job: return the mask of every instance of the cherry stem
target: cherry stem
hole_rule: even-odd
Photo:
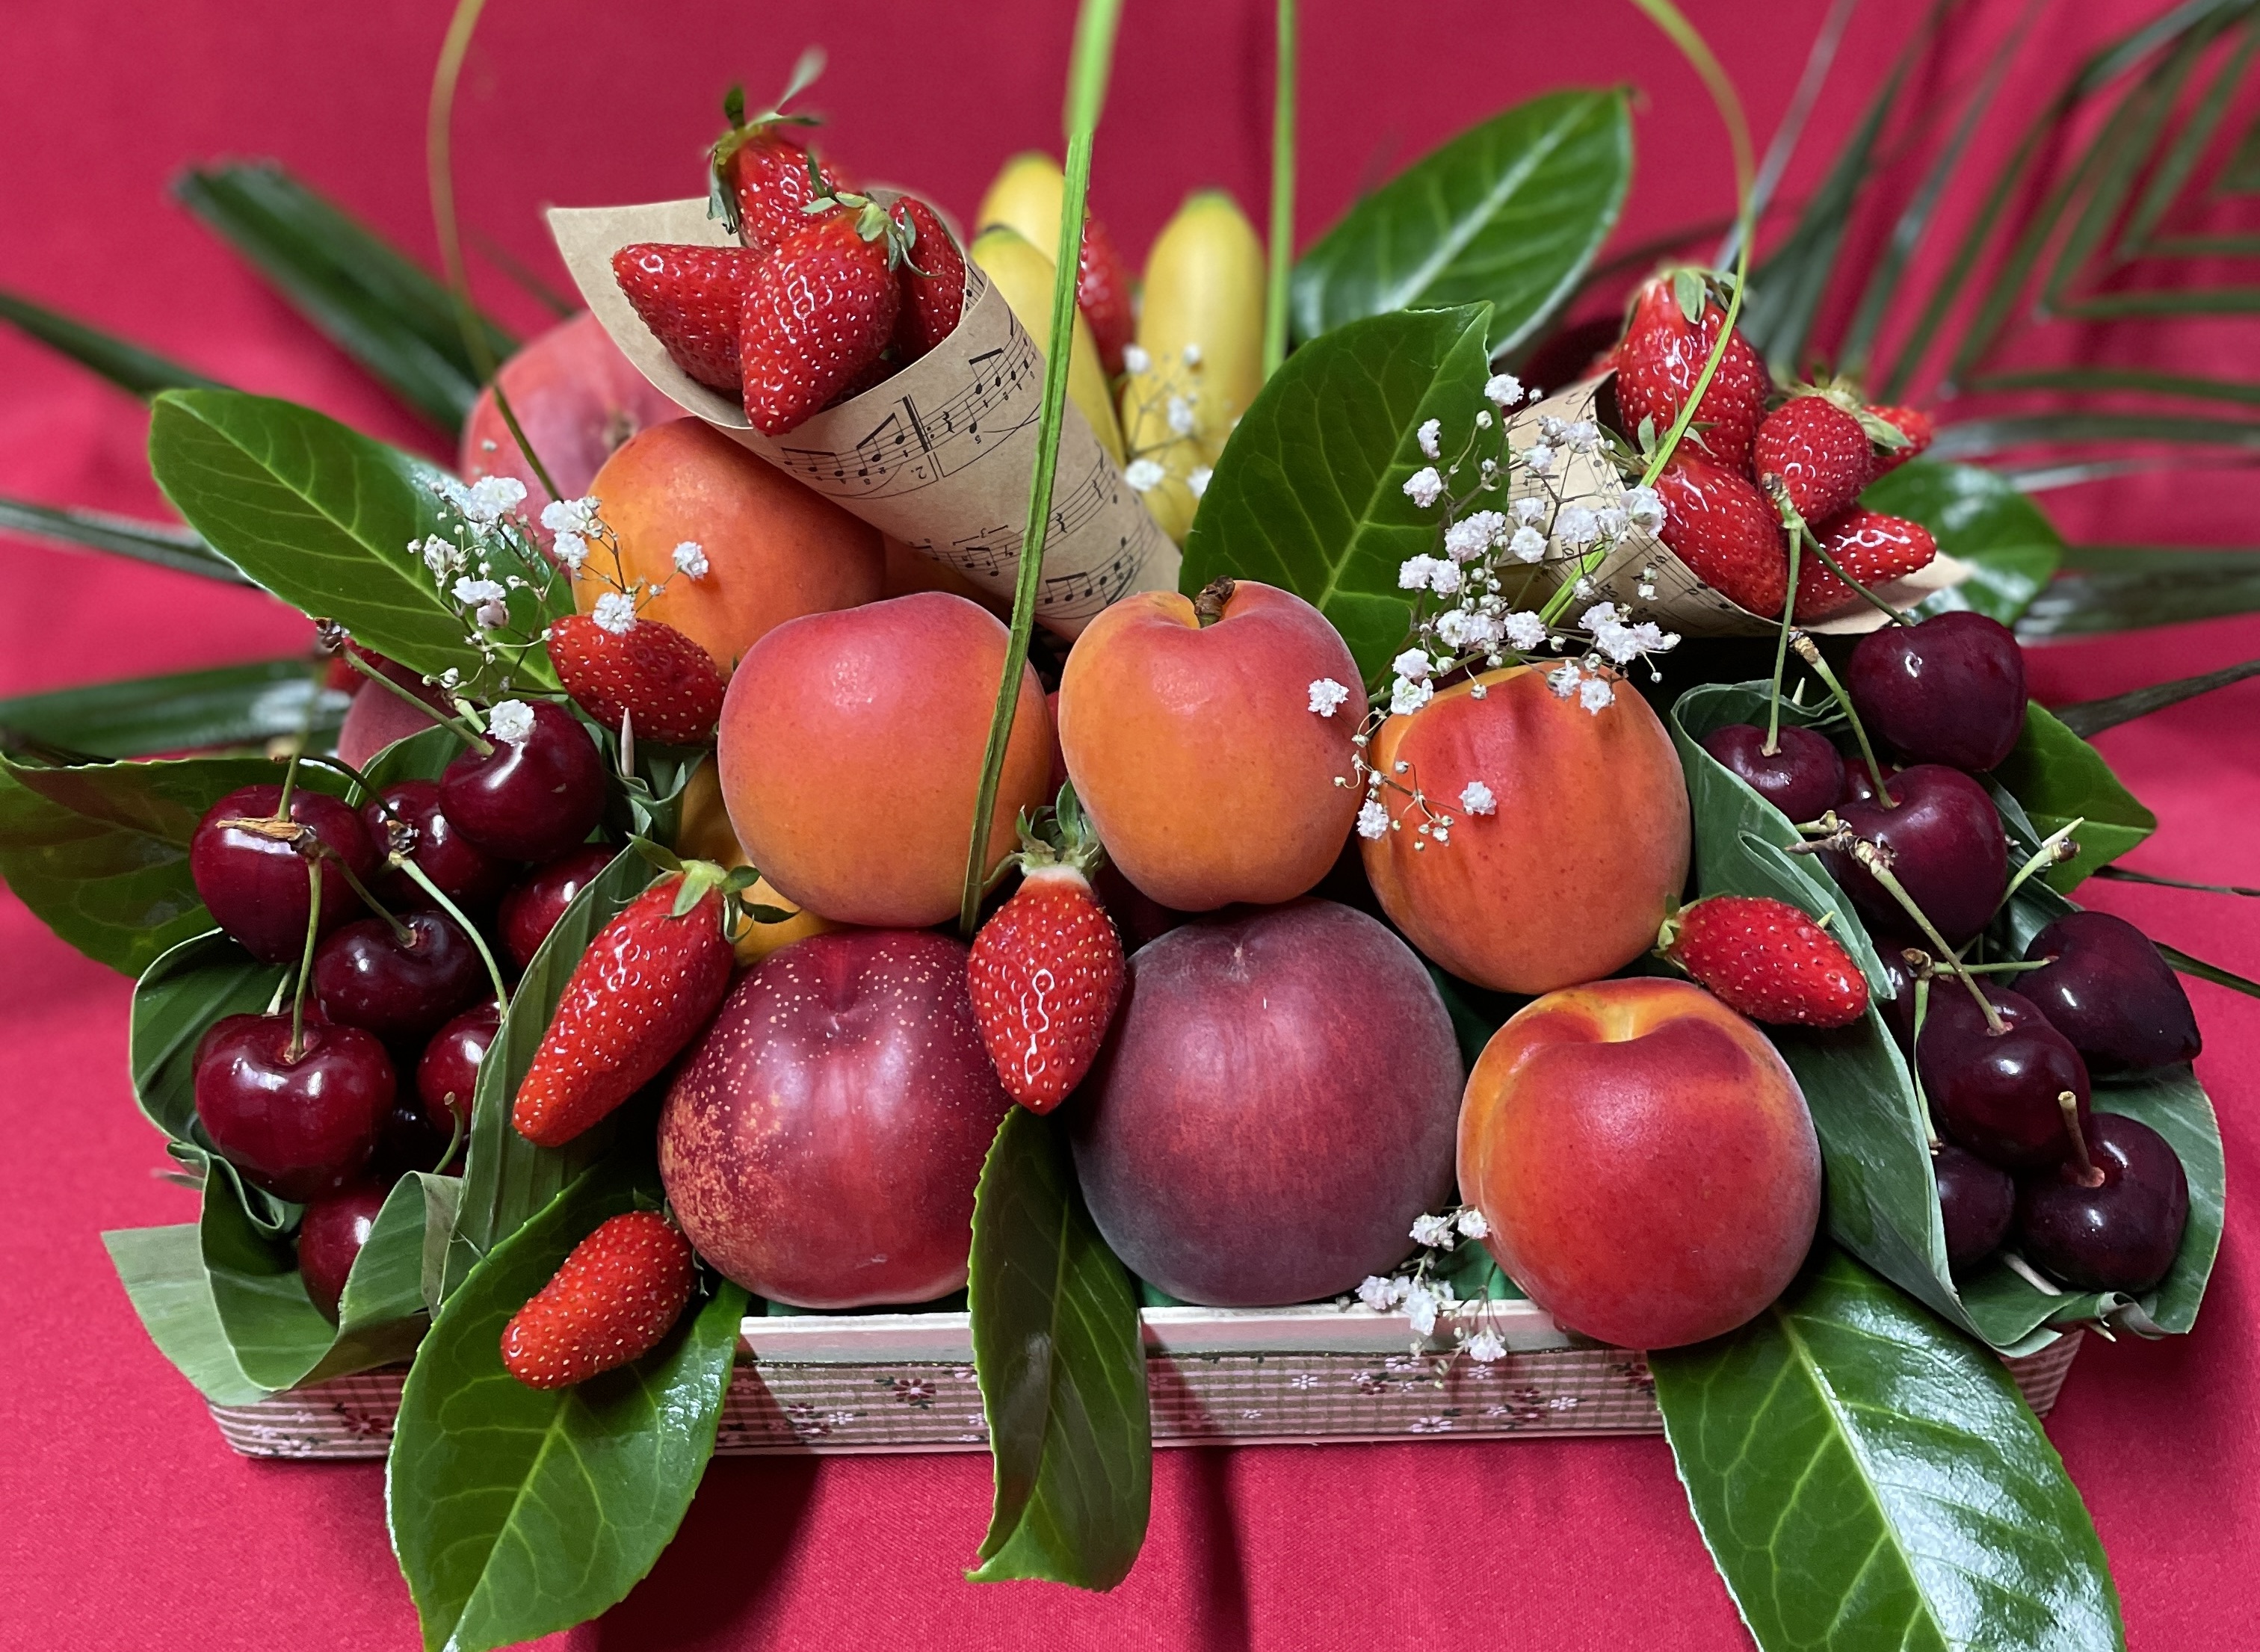
[[[375,801],[379,808],[388,819],[398,819],[397,812],[381,797],[373,783],[362,771],[334,756],[310,753],[304,754],[303,761],[338,773],[348,779],[360,793]]]
[[[1813,550],[1832,574],[1867,602],[1899,626],[1912,627],[1918,623],[1877,596],[1867,587],[1852,579],[1808,529],[1806,534]]]
[[[1940,966],[1961,978],[1984,1014],[1990,1033],[1999,1036],[2009,1030],[1976,979],[1963,970],[1958,955],[1892,872],[1882,852],[1870,841],[1853,835],[1849,852],[1912,918],[1921,932],[1935,948],[1935,957],[1952,962]]]
[[[433,1175],[444,1174],[450,1164],[467,1142],[468,1134],[464,1119],[452,1105],[453,1091],[449,1095],[451,1104],[448,1108],[451,1124],[450,1140],[447,1148],[430,1173]]]
[[[2078,846],[2070,840],[2072,833],[2085,823],[2082,817],[2075,819],[2042,841],[2038,848],[2009,881],[1995,910],[1997,913],[2005,907],[2020,887],[2036,875],[2059,862],[2074,858],[2078,853]]]
[[[1959,967],[1961,974],[2012,973],[2042,969],[2057,960],[2054,955],[2045,959],[2028,961],[2005,961],[1978,964],[1962,963]]]
[[[395,854],[391,858],[394,864],[433,898],[471,940],[485,965],[499,1005],[506,1006],[509,1001],[508,990],[495,959],[478,928],[411,858]]]
[[[2056,1099],[2072,1143],[2075,1157],[2079,1167],[2078,1180],[2080,1185],[2092,1189],[2100,1186],[2106,1177],[2093,1162],[2078,1121],[2078,1099],[2074,1091],[2065,1090],[2059,1092]]]
[[[1931,980],[1927,974],[1918,974],[1914,982],[1914,1002],[1910,1050],[1919,1049],[1921,1033],[1927,1014]],[[1907,1065],[1924,1120],[1928,1148],[1935,1157],[1942,1144],[1932,1121],[1931,1111],[1920,1075],[1919,1062],[1911,1059]]]
[[[2005,1250],[2000,1253],[2002,1262],[2028,1284],[2049,1297],[2060,1297],[2065,1294],[2062,1288],[2038,1273],[2020,1255],[2013,1251]]]
[[[316,858],[325,856],[334,862],[345,880],[360,899],[389,925],[396,940],[404,945],[412,942],[412,934],[406,926],[381,903],[361,881],[347,862],[326,844],[316,839]]]
[[[290,818],[290,813],[301,755],[299,749],[294,748],[287,763],[275,814],[272,818],[278,821],[286,821]]]
[[[1794,628],[1793,618],[1800,570],[1799,544],[1805,536],[1803,519],[1787,498],[1778,477],[1768,477],[1774,500],[1791,532],[1788,553],[1788,575],[1770,694],[1770,712],[1766,738],[1761,748],[1763,755],[1771,756],[1778,754],[1781,702],[1785,665]]]
[[[285,1064],[294,1064],[304,1053],[303,1041],[305,1001],[309,989],[315,949],[319,933],[323,894],[319,855],[307,855],[306,860],[310,887],[310,909],[299,974],[293,996],[291,1035],[285,1056]]]
[[[448,728],[481,757],[491,755],[495,747],[461,719],[450,717],[385,673],[370,665],[347,647],[341,655],[351,668],[414,707],[437,725]]]
[[[1876,788],[1877,799],[1886,809],[1899,807],[1897,800],[1889,794],[1882,769],[1863,726],[1847,693],[1811,637],[1801,630],[1793,633],[1790,641],[1802,660],[1822,681],[1845,715],[1852,729]]]

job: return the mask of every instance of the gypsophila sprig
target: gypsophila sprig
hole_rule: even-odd
[[[583,519],[554,502],[542,513],[560,547],[556,562],[542,554],[524,513],[526,489],[514,478],[491,475],[468,485],[450,476],[433,474],[426,483],[438,505],[440,531],[410,542],[406,549],[424,566],[441,599],[462,615],[466,641],[479,654],[481,664],[470,676],[452,670],[441,684],[453,697],[504,695],[524,673],[526,661],[545,641],[548,616],[567,600],[559,567],[569,576],[581,552]]]
[[[1412,1223],[1409,1235],[1420,1248],[1412,1259],[1389,1276],[1370,1276],[1356,1288],[1355,1299],[1375,1312],[1403,1312],[1417,1338],[1410,1348],[1415,1357],[1434,1353],[1430,1341],[1442,1334],[1451,1344],[1436,1366],[1439,1379],[1454,1358],[1462,1354],[1484,1364],[1505,1356],[1505,1341],[1490,1320],[1492,1312],[1488,1298],[1460,1298],[1451,1281],[1435,1276],[1439,1261],[1455,1250],[1460,1239],[1479,1240],[1488,1235],[1488,1223],[1473,1206],[1463,1206],[1448,1212],[1422,1214]]]

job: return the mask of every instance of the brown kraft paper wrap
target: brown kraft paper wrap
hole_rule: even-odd
[[[1609,600],[1688,637],[1751,636],[1777,633],[1781,617],[1753,614],[1705,583],[1660,540],[1636,529],[1620,541],[1591,576],[1598,600]],[[1519,411],[1509,420],[1509,444],[1518,454],[1537,439],[1537,421],[1548,415],[1570,422],[1592,418],[1600,377],[1576,384]],[[1626,486],[1605,450],[1580,453],[1563,450],[1564,463],[1559,484],[1563,502],[1601,506]],[[1969,565],[1942,554],[1917,572],[1872,588],[1878,597],[1903,611],[1936,592],[1960,584],[1972,571]],[[1863,602],[1799,629],[1823,635],[1861,635],[1890,622],[1879,610]],[[1543,496],[1541,483],[1518,464],[1512,497]],[[1636,589],[1642,569],[1653,571],[1654,597],[1641,597]],[[1827,571],[1810,553],[1800,560],[1800,570]],[[1547,572],[1564,576],[1574,562],[1546,563]]]
[[[643,242],[733,245],[703,199],[606,208],[550,210],[547,221],[561,255],[581,293],[618,347],[654,386],[691,413],[866,522],[1007,599],[1013,592],[1035,459],[1044,372],[1042,354],[995,288],[968,259],[965,313],[948,340],[883,383],[774,439],[751,428],[740,405],[683,375],[634,311],[615,282],[611,259],[620,247]],[[1107,604],[1132,592],[1176,588],[1180,556],[1071,403],[1065,407],[1036,617],[1048,631],[1071,639]]]

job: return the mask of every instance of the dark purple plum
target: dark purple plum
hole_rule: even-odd
[[[531,720],[519,738],[493,738],[485,752],[468,748],[450,762],[440,783],[441,809],[466,840],[490,855],[504,860],[551,860],[583,841],[601,818],[607,792],[603,759],[585,726],[554,701],[539,700],[522,704],[530,706]]]
[[[2072,1154],[2073,1144],[2059,1098],[2070,1092],[2083,1124],[2089,1106],[2089,1077],[2078,1053],[2029,1001],[2014,992],[1988,985],[1985,989],[2004,1026],[1994,1033],[1962,981],[1942,976],[1934,981],[1915,1059],[1925,1092],[1945,1136],[2003,1169],[2022,1170],[2051,1165]]]
[[[1933,1167],[1941,1204],[1949,1267],[1956,1276],[1963,1275],[1999,1248],[2009,1231],[2016,1204],[2017,1187],[2011,1175],[1949,1142],[1942,1142],[1934,1153]]]
[[[2124,1115],[2098,1113],[2084,1127],[2088,1154],[2027,1177],[2020,1191],[2015,1225],[2025,1257],[2050,1276],[2078,1290],[2137,1294],[2157,1284],[2172,1267],[2187,1219],[2188,1198],[2185,1171],[2171,1146],[2152,1128]]]
[[[1843,803],[1838,814],[1854,833],[1888,851],[1894,876],[1949,944],[1959,946],[1983,929],[2002,898],[2007,882],[2007,847],[1996,807],[1984,789],[1958,769],[1923,763],[1886,777],[1886,790],[1896,806],[1885,807],[1880,800]],[[1886,927],[1903,929],[1911,922],[1899,903],[1846,852],[1827,851],[1831,871],[1863,912]]]
[[[375,873],[381,857],[354,810],[338,798],[301,788],[293,789],[288,823],[275,819],[282,793],[279,784],[239,788],[220,799],[205,813],[191,837],[189,864],[197,890],[219,927],[265,963],[296,962],[303,954],[312,894],[306,856],[312,850],[305,832],[333,853],[320,860],[320,928],[326,933],[361,908],[342,867],[365,881]]]
[[[2023,726],[2027,702],[2024,663],[2015,635],[1998,621],[1973,611],[1955,611],[1934,616],[1913,626],[1886,626],[1861,638],[1848,663],[1843,681],[1866,729],[1914,763],[1941,763],[1968,771],[1990,770],[2013,750]]]
[[[2105,912],[2080,911],[2061,917],[2040,931],[2025,951],[2027,961],[2052,960],[2044,968],[2021,975],[2018,988],[2081,1053],[2092,1072],[2103,1075],[2137,1072],[2193,1060],[2203,1046],[2189,999],[2178,977],[2147,936],[2133,925]]]
[[[1732,724],[1716,729],[1701,740],[1705,749],[1793,821],[1815,820],[1836,802],[1845,783],[1845,763],[1834,744],[1809,729],[1786,725],[1778,730],[1777,750],[1768,754],[1764,730],[1749,724]]]

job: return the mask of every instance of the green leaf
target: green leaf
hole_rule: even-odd
[[[2160,443],[2203,447],[2219,447],[2246,452],[2260,447],[2260,421],[2125,412],[2099,412],[2074,410],[1963,420],[1942,427],[1931,452],[1938,459],[1976,457],[2036,446],[2074,443]]]
[[[2253,997],[2260,997],[2260,983],[2163,943],[2155,943],[2170,965],[2178,972]]]
[[[85,367],[133,395],[145,397],[168,388],[224,388],[218,381],[17,294],[0,290],[0,319],[12,324],[32,338]]]
[[[1255,579],[1294,591],[1320,608],[1342,633],[1366,678],[1376,678],[1405,641],[1412,611],[1397,581],[1401,561],[1434,547],[1438,523],[1404,496],[1404,481],[1428,462],[1417,447],[1416,429],[1432,416],[1457,432],[1470,429],[1488,375],[1485,310],[1477,307],[1392,314],[1348,323],[1298,350],[1261,390],[1220,457],[1186,544],[1180,588],[1190,594],[1222,575]]]
[[[1993,772],[1996,779],[2019,799],[2036,832],[2044,838],[2078,818],[2085,821],[2074,836],[2079,852],[2070,860],[2058,862],[2042,876],[2056,890],[2067,892],[2100,867],[2131,851],[2156,830],[2156,818],[2127,790],[2099,752],[2047,709],[2033,702],[2015,747]]]
[[[152,472],[176,508],[217,549],[258,583],[311,615],[335,619],[361,643],[433,677],[454,668],[468,679],[479,676],[484,660],[466,635],[468,623],[411,547],[443,526],[430,484],[438,474],[430,466],[312,411],[284,401],[220,391],[169,391],[154,403],[149,447]],[[491,578],[530,582],[511,597],[513,630],[538,633],[549,612],[536,590],[547,590],[552,602],[568,599],[547,563],[500,552],[491,557]],[[545,651],[537,646],[525,660],[520,674],[537,686],[556,686]]]
[[[1107,1591],[1128,1575],[1147,1530],[1151,1496],[1150,1412],[1138,1302],[1126,1270],[1105,1246],[1084,1207],[1066,1147],[1054,1121],[1015,1106],[1002,1123],[983,1166],[976,1200],[969,1294],[975,1356],[991,1437],[996,1485],[993,1515],[972,1581],[1034,1578]]]
[[[2062,556],[2063,540],[2040,509],[1997,475],[1978,467],[1921,459],[1909,461],[1873,483],[1862,495],[1864,505],[1916,521],[1931,531],[1942,552],[1970,564],[1975,571],[1962,586],[1933,594],[1916,611],[1926,614],[1967,607],[2012,625],[2046,586]]]
[[[479,377],[462,341],[453,298],[445,285],[358,221],[271,161],[189,169],[174,183],[176,196],[250,261],[301,314],[421,415],[451,436],[457,431],[479,391]],[[517,342],[495,322],[479,318],[494,359],[501,361],[515,350]]]
[[[1846,1257],[1825,1254],[1782,1299],[1739,1332],[1708,1343],[1649,1355],[1658,1407],[1699,1528],[1742,1615],[1763,1652],[1804,1649],[1996,1648],[2097,1652],[2124,1647],[2117,1592],[2091,1520],[2060,1459],[2000,1362]]]
[[[2113,697],[2056,708],[2054,715],[2070,730],[2082,739],[2260,674],[2260,659],[2152,685]]]
[[[2019,637],[2027,642],[2185,623],[2260,611],[2260,550],[2083,546],[2067,549],[2058,577],[2036,597],[2017,625]]]
[[[191,530],[99,512],[54,508],[0,497],[0,529],[42,540],[67,548],[100,550],[170,569],[232,583],[251,583]]]
[[[1528,339],[1569,299],[1617,219],[1631,175],[1632,142],[1628,96],[1623,89],[1556,92],[1510,109],[1448,141],[1362,198],[1300,260],[1292,277],[1293,322],[1298,339],[1307,341],[1352,321],[1406,309],[1432,309],[1488,303],[1491,307],[1490,348],[1494,354]]]
[[[613,1606],[647,1572],[676,1530],[711,1455],[747,1298],[727,1284],[690,1310],[666,1341],[638,1362],[569,1389],[537,1390],[520,1384],[501,1365],[499,1341],[508,1321],[550,1278],[576,1244],[608,1217],[659,1203],[658,1182],[646,1155],[640,1163],[608,1162],[591,1169],[491,1253],[446,1303],[418,1354],[403,1393],[387,1473],[387,1508],[392,1539],[431,1652],[481,1652],[568,1628]]]
[[[210,1280],[204,1265],[197,1223],[107,1232],[102,1237],[121,1283],[151,1340],[207,1400],[215,1405],[239,1405],[256,1403],[269,1392],[244,1374],[218,1316]]]
[[[1972,392],[2024,390],[2119,392],[2225,402],[2241,405],[2260,405],[2260,384],[2146,369],[2105,368],[2077,368],[2020,370],[1986,375],[1972,382],[1969,388]]]
[[[633,847],[624,850],[571,902],[517,984],[497,1034],[480,1068],[468,1142],[461,1209],[447,1262],[445,1290],[452,1293],[477,1262],[548,1204],[584,1169],[604,1157],[614,1138],[613,1119],[607,1119],[560,1148],[540,1148],[519,1135],[510,1121],[514,1098],[573,971],[595,933],[662,874]]]
[[[340,725],[349,697],[323,686],[318,669],[304,658],[287,658],[209,669],[119,680],[0,700],[0,743],[32,742],[79,754],[118,759],[263,742],[276,736],[296,736],[303,726],[324,747]]]
[[[225,1015],[262,1012],[294,971],[285,967],[262,964],[215,928],[175,945],[149,965],[136,984],[132,1003],[129,1060],[136,1098],[144,1113],[156,1127],[178,1142],[191,1142],[190,1126],[195,1116],[192,1059],[204,1031]]]

